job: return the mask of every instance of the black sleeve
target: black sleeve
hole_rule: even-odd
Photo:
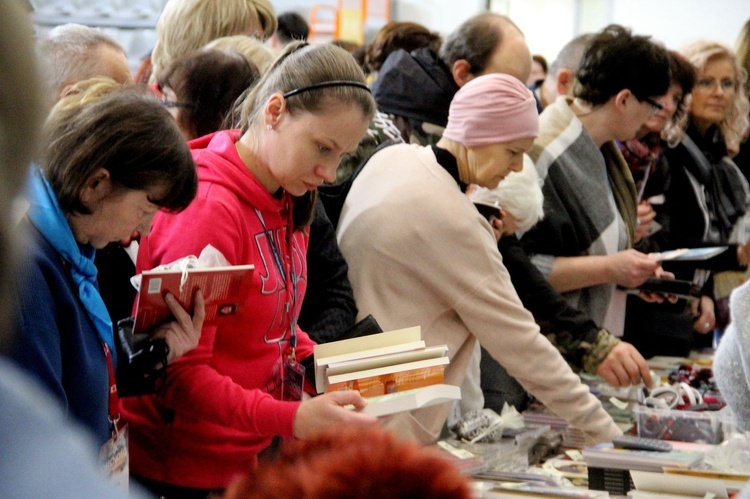
[[[320,198],[317,199],[314,221],[310,228],[309,246],[307,255],[308,273],[307,289],[298,322],[302,330],[307,332],[310,337],[318,343],[334,341],[343,333],[353,327],[356,321],[357,310],[350,281],[348,277],[348,266],[338,247],[333,226],[327,216]]]
[[[97,278],[99,290],[114,326],[119,320],[130,317],[137,292],[130,282],[130,278],[135,274],[135,266],[126,251],[118,243],[113,243],[96,252],[95,263],[98,271]]]
[[[544,276],[529,259],[516,236],[505,236],[500,239],[498,247],[503,257],[503,262],[508,270],[513,284],[523,304],[533,315],[544,335],[554,334],[558,348],[562,346],[567,361],[582,368],[583,355],[587,353],[579,348],[581,342],[595,343],[599,329],[595,322],[579,310],[573,307],[552,287]]]

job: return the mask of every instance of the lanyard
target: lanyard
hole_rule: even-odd
[[[119,400],[113,364],[110,351],[108,346],[106,343],[102,342],[103,347],[108,370],[109,389],[108,394],[108,415],[110,423],[114,426],[114,434],[116,435],[118,431],[118,423],[120,418],[119,405]]]
[[[267,229],[262,213],[256,207],[255,211],[265,233],[278,270],[283,277],[287,294],[291,291],[291,296],[289,296],[286,308],[290,316],[290,344],[292,348],[291,356],[294,357],[294,352],[297,340],[297,309],[296,305],[297,289],[297,279],[296,266],[294,261],[293,248],[292,229],[291,224],[287,224],[287,244],[288,252],[287,259],[291,261],[291,269],[289,265],[284,265],[284,260],[281,252],[276,243],[273,232]]]

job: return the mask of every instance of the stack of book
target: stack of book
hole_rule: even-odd
[[[662,473],[664,468],[669,467],[677,469],[688,469],[699,465],[704,457],[704,452],[696,450],[684,450],[675,448],[667,452],[639,450],[616,448],[610,443],[604,443],[591,447],[583,448],[583,456],[588,469],[589,488],[608,491],[609,493],[624,495],[635,488],[631,475],[632,470]]]
[[[583,456],[589,468],[607,468],[661,472],[664,467],[681,468],[691,468],[700,462],[704,456],[704,452],[695,450],[684,450],[676,449],[666,452],[616,448],[610,443],[604,443],[591,447],[583,448]]]
[[[747,477],[729,474],[718,473],[708,470],[680,470],[677,475],[669,473],[657,473],[638,471],[631,471],[635,489],[628,492],[628,497],[640,499],[687,499],[711,497],[717,499],[728,499],[731,493],[736,493],[747,484]]]
[[[443,384],[445,366],[449,364],[447,345],[427,347],[421,336],[421,330],[418,326],[404,329],[317,345],[314,348],[316,390],[320,393],[342,390],[358,390],[369,402],[363,412],[377,416],[381,416],[460,399],[460,387]]]

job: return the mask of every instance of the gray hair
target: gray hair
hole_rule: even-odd
[[[565,45],[562,48],[553,62],[549,65],[548,73],[552,78],[556,78],[557,73],[562,69],[568,69],[574,73],[576,72],[585,51],[587,45],[594,35],[593,33],[585,33],[574,38]]]
[[[39,39],[37,43],[37,53],[47,88],[47,93],[52,102],[56,100],[63,86],[97,76],[108,76],[102,67],[98,58],[94,57],[94,53],[100,46],[108,46],[125,54],[125,50],[115,39],[96,28],[71,23],[59,26],[53,29],[44,37]]]
[[[532,228],[544,216],[542,182],[532,160],[528,155],[524,155],[524,165],[522,171],[512,171],[493,189],[487,189],[475,185],[470,196],[473,200],[488,202],[492,204],[497,203],[504,210],[515,219],[517,226],[517,232],[519,236]]]

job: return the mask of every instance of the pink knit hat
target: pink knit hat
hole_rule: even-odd
[[[489,74],[473,78],[456,93],[450,105],[448,124],[442,136],[468,147],[485,146],[538,136],[539,126],[538,114],[535,100],[530,90],[516,78],[505,74]]]

